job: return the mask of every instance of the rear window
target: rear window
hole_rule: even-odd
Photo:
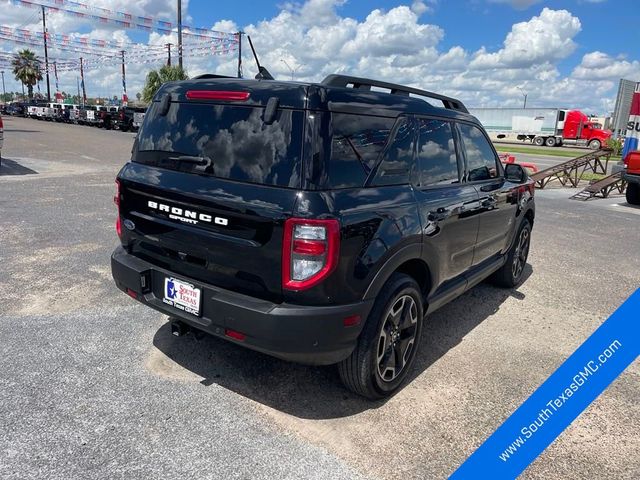
[[[263,122],[263,108],[232,105],[221,105],[189,103],[172,103],[167,115],[159,115],[159,103],[154,103],[149,110],[137,141],[137,147],[132,161],[157,167],[249,183],[298,188],[300,184],[300,163],[304,118],[303,111],[280,109],[274,121],[268,125]]]

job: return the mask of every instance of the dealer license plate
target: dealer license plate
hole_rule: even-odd
[[[163,302],[185,312],[198,316],[200,316],[201,296],[201,290],[190,284],[174,278],[166,277],[164,283],[164,293]]]

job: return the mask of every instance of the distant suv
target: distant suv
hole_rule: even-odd
[[[119,210],[116,228],[122,244],[112,254],[112,273],[118,287],[139,301],[172,317],[176,336],[194,328],[279,358],[316,365],[338,364],[342,380],[352,391],[369,398],[382,398],[400,387],[418,351],[425,316],[491,275],[498,284],[512,288],[522,280],[534,219],[533,183],[519,164],[503,166],[481,125],[457,99],[403,86],[354,77],[331,75],[318,84],[224,78],[205,78],[165,84],[154,98],[135,142],[131,161],[118,173],[115,201]],[[435,107],[426,100],[439,101],[444,107]]]
[[[127,106],[125,107],[121,107],[112,119],[112,126],[124,132],[137,130],[139,126],[139,119],[143,119],[146,108],[140,107],[131,107]]]

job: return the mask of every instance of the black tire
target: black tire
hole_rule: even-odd
[[[545,138],[543,137],[536,136],[533,140],[533,144],[537,146],[543,146],[545,142]]]
[[[589,148],[594,150],[598,150],[601,148],[602,144],[600,140],[594,139],[589,142],[588,145]]]
[[[545,141],[545,145],[548,147],[555,147],[557,143],[555,137],[548,137]]]
[[[495,285],[506,288],[512,288],[518,286],[522,279],[522,275],[526,264],[529,252],[531,236],[531,223],[525,218],[521,224],[518,230],[513,244],[507,255],[507,259],[504,265],[492,275],[491,280]]]
[[[418,285],[412,277],[395,272],[384,285],[373,306],[355,349],[349,357],[338,365],[340,376],[345,386],[355,393],[372,400],[380,399],[391,395],[399,389],[411,368],[419,346],[423,323],[423,313],[422,294]],[[403,364],[398,372],[393,366],[400,358]]]
[[[626,199],[629,204],[634,205],[640,205],[640,184],[636,183],[628,183],[626,189]]]

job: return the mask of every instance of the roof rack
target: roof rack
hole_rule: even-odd
[[[353,89],[370,90],[374,87],[389,89],[391,94],[397,95],[408,96],[411,94],[441,101],[445,109],[460,111],[464,113],[469,113],[466,107],[460,100],[431,92],[401,85],[375,80],[364,78],[335,74],[330,74],[320,84],[335,87],[343,87],[348,88],[351,84]]]

